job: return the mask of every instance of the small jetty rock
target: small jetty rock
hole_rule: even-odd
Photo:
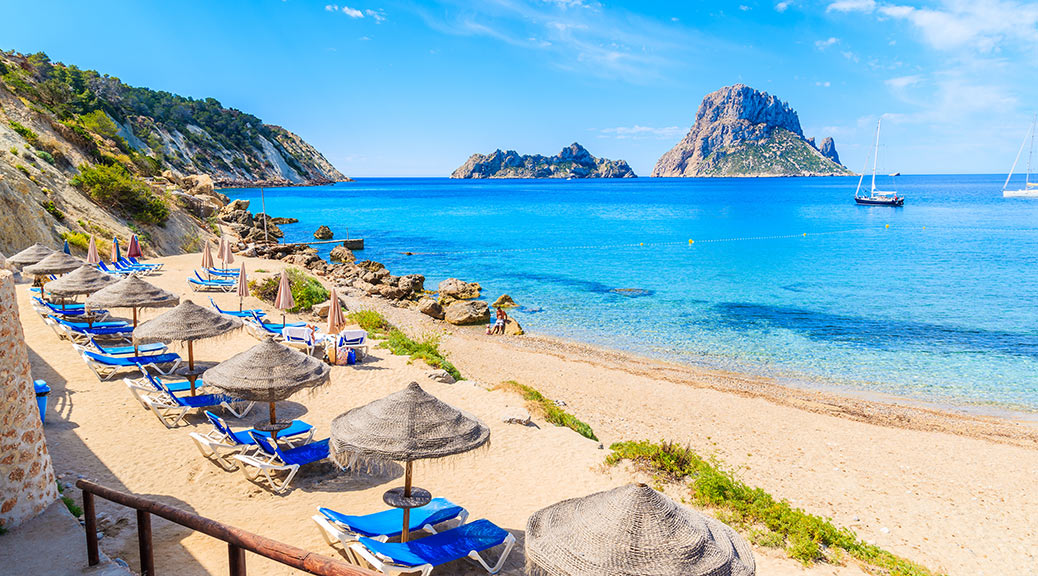
[[[435,319],[442,320],[445,316],[444,308],[435,300],[431,298],[422,298],[418,303],[418,310],[422,313]]]
[[[450,323],[456,325],[467,325],[488,323],[490,319],[491,315],[489,307],[486,302],[480,301],[459,301],[451,302],[446,308],[445,313],[445,320]]]
[[[832,152],[832,157],[817,149],[804,135],[796,111],[787,103],[774,96],[741,84],[723,88],[705,96],[697,112],[694,125],[683,139],[659,159],[651,174],[656,177],[809,176],[849,175],[853,173],[834,160],[835,149],[830,137],[828,147]],[[821,148],[828,148],[824,140]]]
[[[507,294],[502,294],[492,305],[493,307],[498,308],[514,308],[518,306],[514,300]]]
[[[480,297],[481,287],[478,283],[471,283],[462,281],[456,278],[449,278],[439,283],[438,287],[438,291],[441,303],[445,303],[454,300],[466,300]]]
[[[345,247],[340,245],[332,249],[329,255],[330,260],[338,262],[354,262],[356,258],[352,251]]]
[[[450,177],[458,179],[507,178],[632,178],[636,176],[625,160],[611,160],[593,157],[580,143],[575,142],[554,156],[548,157],[540,155],[520,155],[513,150],[503,151],[499,149],[488,155],[474,154],[461,166],[452,173]]]
[[[333,238],[333,233],[330,228],[325,225],[321,225],[313,234],[314,238],[318,240],[329,240]]]

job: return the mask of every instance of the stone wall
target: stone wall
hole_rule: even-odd
[[[12,272],[0,269],[0,527],[11,528],[37,515],[58,498],[57,486],[35,397],[27,351],[20,321]]]

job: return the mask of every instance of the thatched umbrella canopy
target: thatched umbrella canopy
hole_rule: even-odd
[[[64,297],[93,293],[115,283],[117,279],[113,276],[99,271],[94,265],[84,264],[70,273],[45,284],[44,289],[51,294]]]
[[[91,295],[86,301],[86,305],[91,308],[133,308],[133,326],[137,326],[138,321],[137,308],[155,308],[176,306],[179,302],[179,296],[159,288],[135,276],[131,275]]]
[[[40,276],[51,274],[63,274],[74,270],[84,265],[84,261],[62,252],[53,252],[36,263],[23,268],[24,273]]]
[[[135,345],[159,342],[178,341],[187,343],[189,360],[188,377],[192,379],[192,384],[197,376],[194,372],[193,341],[221,336],[242,326],[241,320],[233,317],[221,314],[195,304],[189,300],[183,300],[178,306],[138,326],[133,332],[133,340]]]
[[[357,458],[372,460],[405,462],[405,485],[401,494],[396,494],[400,489],[391,490],[385,497],[388,504],[394,498],[405,508],[402,542],[408,539],[409,508],[413,507],[411,479],[413,461],[423,459],[436,459],[457,455],[486,445],[490,438],[490,429],[478,419],[443,402],[425,391],[413,381],[405,389],[360,407],[355,408],[335,418],[331,424],[331,454],[341,465]],[[416,488],[427,497],[429,493]]]
[[[643,484],[630,484],[615,489],[557,503],[534,513],[528,520],[525,545],[529,571],[535,574],[560,576],[754,576],[755,562],[749,544],[731,528],[717,520],[694,511]]]
[[[284,400],[298,391],[323,385],[329,381],[330,369],[325,363],[311,356],[278,343],[269,338],[204,372],[203,377],[205,384],[235,398],[268,403],[270,410],[270,425],[276,425],[276,402]]]
[[[8,258],[8,262],[24,266],[32,265],[37,263],[54,252],[54,250],[41,244],[37,243],[29,247]]]

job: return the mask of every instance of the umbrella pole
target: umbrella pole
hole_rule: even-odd
[[[276,402],[269,402],[269,421],[272,426],[276,424]],[[277,429],[271,429],[271,439],[276,440],[277,433]]]
[[[412,478],[412,462],[407,460],[405,467],[405,475],[404,498],[411,498]],[[409,524],[410,508],[403,508],[403,526],[401,536],[401,542],[406,543],[409,539]]]
[[[138,321],[137,312],[137,308],[133,306],[133,325],[136,329]],[[139,357],[139,351],[137,342],[134,339],[134,355]]]

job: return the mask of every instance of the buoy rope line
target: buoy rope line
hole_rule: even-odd
[[[685,241],[618,243],[611,244],[555,246],[502,249],[476,249],[468,250],[420,252],[402,252],[406,255],[441,256],[476,254],[535,252],[637,248],[647,247],[651,248],[687,246],[692,247],[699,244],[790,239],[858,233],[871,231],[894,232],[926,231],[928,227],[893,227],[886,223],[883,227],[865,227],[842,230],[771,235],[699,239],[689,239]],[[940,231],[969,231],[1038,232],[1037,228],[1021,229],[995,229],[937,226],[930,229]]]

